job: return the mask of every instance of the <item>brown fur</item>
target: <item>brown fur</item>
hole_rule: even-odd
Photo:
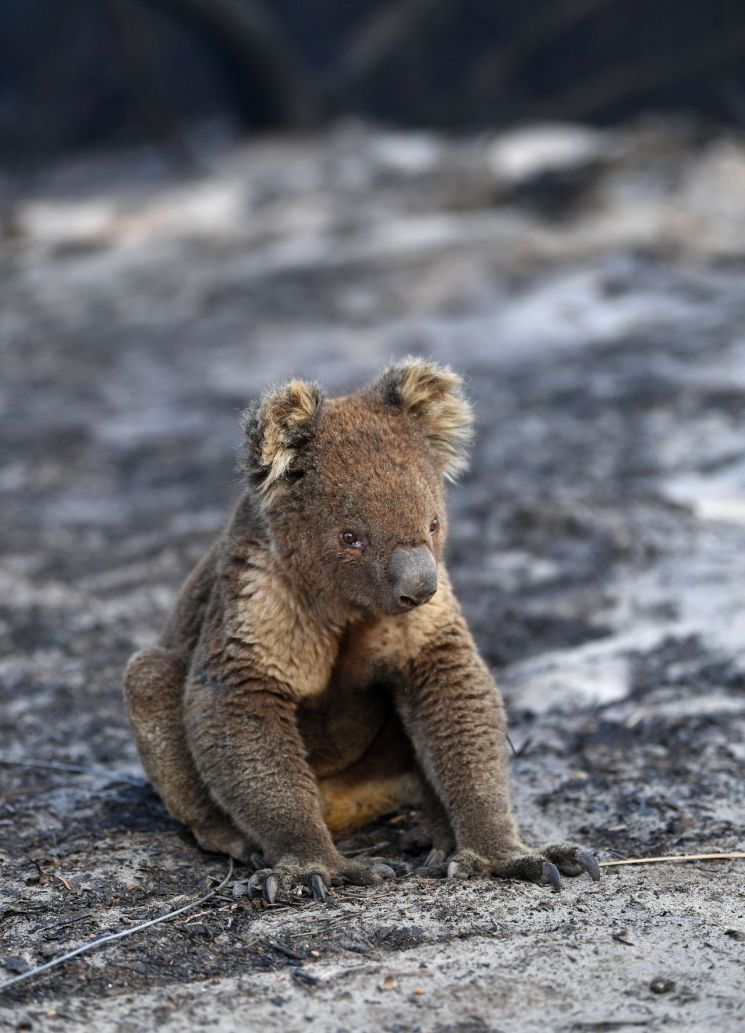
[[[125,690],[128,713],[145,769],[170,811],[191,827],[202,846],[244,858],[257,848],[288,884],[317,871],[327,883],[334,876],[362,883],[376,878],[369,864],[342,858],[331,838],[409,799],[420,797],[430,817],[435,847],[453,855],[456,875],[491,874],[541,879],[547,859],[572,875],[581,870],[574,848],[562,845],[534,853],[520,841],[510,808],[503,707],[498,691],[476,649],[452,591],[443,561],[445,526],[443,480],[464,467],[471,425],[470,411],[454,372],[420,360],[407,360],[386,370],[370,388],[343,398],[325,399],[319,388],[296,380],[267,394],[245,414],[247,487],[226,529],[185,584],[160,646],[135,654],[126,671]],[[411,600],[391,588],[391,556],[423,553],[438,564],[437,593],[422,605],[400,612]]]

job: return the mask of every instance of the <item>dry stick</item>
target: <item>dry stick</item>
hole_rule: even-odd
[[[171,919],[191,909],[200,905],[215,895],[229,882],[233,875],[234,865],[233,859],[230,857],[227,873],[220,884],[201,897],[177,909],[117,933],[109,934],[85,944],[50,961],[21,974],[0,985],[0,993],[22,982],[60,965],[74,957],[116,940],[124,938],[147,928]]]
[[[599,862],[600,867],[605,867],[654,863],[677,863],[698,860],[714,860],[745,859],[745,851],[735,851],[722,853],[707,853],[644,857],[605,861]]]

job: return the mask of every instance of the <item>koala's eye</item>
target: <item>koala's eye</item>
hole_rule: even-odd
[[[440,525],[439,518],[435,516],[430,525],[429,529],[431,534],[435,534],[439,531]]]
[[[345,531],[340,534],[340,539],[345,546],[356,549],[363,552],[365,547],[362,540],[352,531]]]

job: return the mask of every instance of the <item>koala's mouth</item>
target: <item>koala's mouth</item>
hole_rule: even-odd
[[[436,588],[427,594],[416,597],[401,595],[395,601],[393,609],[393,614],[401,614],[409,612],[425,604],[431,600],[436,593]]]

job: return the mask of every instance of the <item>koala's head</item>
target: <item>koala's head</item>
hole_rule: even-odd
[[[303,571],[305,582],[355,608],[370,613],[404,613],[430,600],[437,588],[437,565],[442,557],[445,536],[444,479],[451,479],[466,466],[472,419],[469,405],[462,394],[460,378],[448,368],[412,357],[388,368],[371,386],[343,398],[326,398],[318,385],[294,380],[267,393],[243,415],[248,447],[244,466],[261,505],[273,541],[293,569]]]

